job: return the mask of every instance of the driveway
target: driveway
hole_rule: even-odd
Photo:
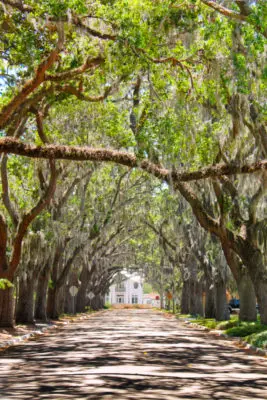
[[[0,400],[43,399],[52,400],[77,399],[159,399],[169,400],[184,399],[232,399],[237,400],[267,399],[267,359],[253,355],[239,349],[229,340],[215,337],[199,329],[189,327],[165,314],[150,310],[130,310],[120,309],[97,314],[87,320],[71,324],[43,335],[36,340],[29,341],[0,353]]]

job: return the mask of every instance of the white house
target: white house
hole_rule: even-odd
[[[143,304],[143,282],[141,276],[137,274],[131,274],[124,272],[116,275],[115,280],[114,278],[114,283],[110,286],[109,291],[106,295],[105,299],[107,303],[114,304]]]

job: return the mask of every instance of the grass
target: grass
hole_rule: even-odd
[[[206,327],[210,329],[215,329],[217,324],[217,321],[214,319],[210,319],[198,318],[194,320],[191,320],[192,323],[195,323],[202,326]]]
[[[249,343],[255,346],[260,348],[267,349],[267,325],[261,324],[259,319],[255,322],[240,322],[237,315],[232,315],[230,320],[226,321],[217,321],[213,319],[198,318],[191,320],[191,322],[211,329],[215,329],[224,331],[228,335],[234,337],[240,337],[245,339]]]

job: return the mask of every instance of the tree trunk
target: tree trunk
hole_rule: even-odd
[[[242,321],[257,321],[256,298],[255,294],[254,285],[250,277],[248,269],[244,266],[242,261],[238,255],[229,248],[228,244],[222,241],[222,246],[226,260],[232,272],[236,282],[239,294],[240,302],[240,308],[239,319]]]
[[[164,292],[162,286],[160,286],[160,309],[164,309]]]
[[[203,296],[202,298],[203,290],[202,283],[197,281],[195,281],[195,298],[196,296],[195,304],[195,308],[196,314],[203,317],[204,316],[203,303]]]
[[[13,295],[14,291],[13,287],[9,288],[3,289],[0,289],[0,326],[3,327],[14,327],[15,323],[14,316],[14,304],[15,304]]]
[[[189,313],[193,315],[203,315],[202,295],[202,284],[195,280],[191,279],[189,281],[190,292],[189,301]]]
[[[226,285],[224,281],[222,280],[218,280],[215,284],[215,304],[216,320],[219,321],[229,320],[230,316],[230,315],[227,304],[226,295]]]
[[[38,281],[36,297],[35,312],[35,318],[39,320],[46,321],[47,321],[47,315],[46,311],[47,305],[47,295],[49,279],[50,270],[48,266],[46,266],[40,274],[39,277]]]
[[[80,288],[77,294],[76,302],[76,306],[77,312],[84,312],[85,310],[86,305],[87,301],[86,295],[87,291],[87,282],[82,281]]]
[[[59,298],[59,290],[56,286],[53,288],[49,287],[48,292],[47,310],[47,314],[48,318],[54,319],[58,319],[60,314],[59,307],[58,308]]]
[[[187,281],[183,281],[182,293],[181,300],[181,314],[189,314],[189,299],[190,295],[189,286],[189,280],[185,280]]]
[[[211,287],[212,283],[209,281],[206,282],[206,286],[205,307],[205,318],[215,318],[215,295],[213,286],[211,289]]]
[[[257,319],[256,301],[256,297],[254,289],[254,286],[251,280],[246,271],[245,270],[241,276],[241,273],[237,284],[240,301],[240,310],[239,319],[242,321],[256,321]]]
[[[34,288],[35,284],[34,280],[32,276],[26,275],[25,279],[21,277],[19,281],[19,295],[17,304],[16,317],[16,323],[34,323]]]
[[[91,303],[90,307],[94,310],[98,310],[102,308],[101,294],[100,296],[100,294],[96,294],[94,298],[91,300],[90,305]]]
[[[87,263],[86,265],[83,266],[83,268],[80,277],[81,284],[78,291],[77,296],[76,302],[77,312],[84,312],[86,306],[87,300],[86,296],[88,284],[89,284],[89,280],[92,274],[89,270],[88,267]]]
[[[267,283],[258,279],[260,280],[255,281],[256,291],[257,298],[258,300],[259,310],[261,321],[261,323],[267,325]]]
[[[76,307],[76,300],[77,296],[72,296],[70,292],[71,285],[72,287],[73,285],[71,284],[69,284],[65,286],[64,305],[64,313],[70,314],[74,314],[77,312]]]
[[[249,242],[241,243],[240,241],[235,243],[236,247],[235,249],[239,251],[239,255],[247,269],[248,269],[248,273],[253,283],[259,307],[259,311],[262,324],[267,324],[267,287],[266,268],[264,262],[263,256],[260,251]]]

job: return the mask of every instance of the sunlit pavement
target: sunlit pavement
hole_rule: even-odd
[[[115,310],[96,315],[86,321],[79,322],[45,334],[36,341],[29,341],[0,353],[0,399],[33,399],[61,399],[204,399],[267,399],[267,359],[249,354],[235,347],[231,341],[215,337],[195,328],[188,328],[174,319],[153,310]]]

